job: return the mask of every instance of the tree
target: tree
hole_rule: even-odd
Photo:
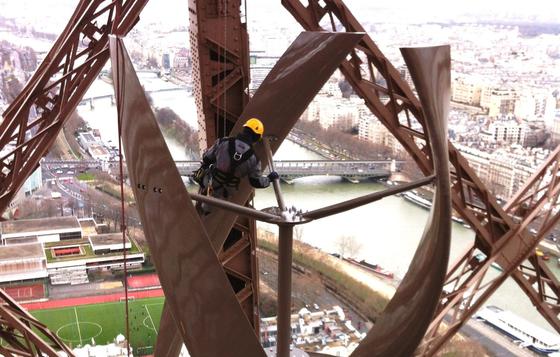
[[[295,240],[300,241],[302,241],[303,235],[303,230],[304,230],[302,225],[298,225],[294,227],[294,233],[293,235]]]
[[[41,211],[46,212],[46,217],[51,217],[60,216],[61,214],[61,207],[62,203],[60,203],[56,200],[50,199],[48,199],[42,202],[45,207],[45,209]]]
[[[19,217],[16,217],[21,219],[28,218],[36,218],[38,217],[38,213],[41,211],[37,200],[31,199],[24,199],[19,205]]]
[[[78,200],[72,197],[73,198],[69,198],[68,203],[67,201],[66,207],[70,208],[72,213],[72,215],[77,215],[79,206]]]
[[[335,243],[337,250],[341,257],[355,257],[358,253],[362,247],[362,244],[357,241],[356,237],[347,235],[343,235],[336,238]]]
[[[146,64],[148,68],[159,68],[159,65],[157,60],[154,56],[150,55],[147,60],[147,64]]]
[[[343,79],[338,82],[338,86],[341,92],[342,92],[342,96],[345,98],[349,98],[354,92],[352,87],[347,80]]]
[[[196,130],[180,118],[172,109],[166,107],[164,108],[155,108],[155,114],[156,118],[163,131],[185,147],[185,152],[196,159],[198,156],[198,131]]]

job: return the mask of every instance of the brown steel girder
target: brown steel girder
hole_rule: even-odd
[[[7,346],[2,346],[2,354],[9,356],[36,356],[42,353],[51,357],[58,357],[58,351],[63,351],[69,356],[74,356],[71,350],[53,333],[43,324],[38,321],[13,300],[10,296],[0,289],[0,337],[6,342]]]
[[[480,306],[508,276],[512,276],[547,320],[560,332],[560,322],[556,313],[557,309],[559,284],[540,260],[530,257],[539,241],[558,221],[558,215],[548,215],[547,224],[533,237],[528,234],[527,227],[545,205],[532,205],[523,217],[513,219],[497,202],[456,148],[450,143],[449,155],[452,166],[452,197],[454,208],[476,232],[475,246],[466,253],[448,273],[446,285],[453,288],[450,292],[442,294],[439,307],[420,352],[430,355],[434,354],[468,319],[477,310],[473,309],[459,310],[473,302],[472,288],[484,289],[485,293],[476,297],[476,306]],[[385,125],[412,157],[425,175],[431,173],[429,141],[425,136],[425,122],[420,103],[406,83],[367,34],[353,52],[351,57],[341,64],[340,69],[357,94],[361,96],[372,113]],[[307,6],[299,0],[281,0],[284,6],[307,31],[322,31],[326,29],[334,31],[363,32],[363,28],[341,0],[309,0]],[[504,275],[489,284],[481,285],[489,266],[494,260],[503,267]],[[439,327],[449,311],[454,311],[454,319],[446,333],[440,334]],[[481,263],[473,259],[475,249],[482,251],[488,258]],[[548,186],[549,195],[554,196],[558,191]],[[536,180],[530,180],[525,187],[533,187]],[[460,269],[462,263],[466,262],[469,267]],[[544,285],[549,287],[543,292]],[[544,300],[553,302],[548,305]]]
[[[0,158],[0,212],[4,211],[30,174],[38,167],[39,161],[53,144],[64,123],[75,109],[82,97],[107,61],[108,57],[107,37],[109,33],[124,35],[137,23],[139,14],[148,0],[111,1],[107,0],[82,0],[78,5],[69,23],[46,57],[18,97],[13,101],[3,114],[4,119],[0,125],[0,149],[5,149],[6,153]],[[30,114],[34,109],[38,113],[36,118]]]
[[[189,0],[190,36],[191,51],[193,63],[193,90],[197,106],[198,114],[200,149],[202,150],[213,144],[215,140],[228,135],[238,119],[249,100],[248,88],[250,79],[249,66],[249,48],[246,24],[242,22],[240,11],[241,0],[216,1],[203,1]]]
[[[558,323],[559,305],[559,281],[540,258],[535,255],[535,249],[542,238],[547,235],[560,219],[560,212],[553,213],[560,192],[558,176],[560,146],[549,157],[533,175],[519,192],[503,207],[518,223],[517,228],[493,247],[492,255],[482,262],[478,262],[475,258],[477,246],[473,246],[448,270],[447,285],[452,286],[452,290],[442,296],[442,303],[434,321],[440,320],[448,313],[448,328],[439,339],[435,336],[437,325],[433,324],[430,332],[425,341],[425,354],[433,353],[441,346],[446,338],[450,338],[461,326],[461,321],[475,313],[492,293],[503,283],[507,277],[512,276],[544,318],[553,326]],[[482,284],[483,278],[493,262],[499,263],[503,270],[499,275]],[[535,235],[527,234],[521,239],[508,239],[515,236],[519,230],[536,224],[540,227]]]
[[[212,2],[189,0],[189,34],[193,71],[192,69],[193,90],[197,107],[199,130],[199,146],[201,150],[209,146],[218,138],[228,135],[248,102],[249,68],[249,53],[247,29],[240,16],[241,0],[216,1]],[[259,328],[258,297],[258,275],[256,249],[256,225],[254,220],[240,215],[231,230],[225,243],[215,249],[245,314],[258,334]],[[164,356],[176,356],[180,353],[181,340],[169,309],[166,303],[163,310],[155,353]]]
[[[109,32],[124,35],[137,23],[139,14],[148,0],[109,1],[105,0],[82,0],[77,6],[68,24],[34,74],[18,96],[5,111],[0,126],[0,149],[5,153],[0,159],[0,212],[5,211],[11,201],[32,171],[38,167],[40,159],[45,155],[54,142],[64,123],[76,107],[84,94],[108,59],[108,36]],[[39,351],[51,356],[57,356],[53,348],[65,351],[69,356],[73,356],[72,352],[50,331],[26,312],[6,294],[0,290],[0,313],[1,317],[0,334],[9,346],[2,346],[2,353],[9,355],[37,355]],[[31,116],[32,109],[38,113],[36,117]],[[42,333],[43,337],[36,334],[32,328]]]

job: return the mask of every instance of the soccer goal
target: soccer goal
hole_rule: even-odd
[[[128,301],[133,301],[135,300],[135,296],[128,296]],[[119,300],[121,302],[123,302],[127,299],[124,297],[120,297]]]

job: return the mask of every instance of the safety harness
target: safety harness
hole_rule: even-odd
[[[240,178],[234,175],[236,168],[249,159],[253,154],[253,149],[249,148],[246,152],[242,153],[236,151],[235,143],[236,139],[234,138],[228,138],[228,150],[230,161],[229,167],[227,171],[223,171],[215,167],[213,169],[211,173],[212,177],[219,184],[225,187],[239,188]]]

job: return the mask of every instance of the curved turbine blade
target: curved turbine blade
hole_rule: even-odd
[[[265,353],[239,305],[177,170],[121,39],[111,36],[110,41],[111,61],[121,129],[129,176],[146,236],[166,298],[166,302],[191,356],[247,356],[264,357]]]
[[[441,294],[448,264],[451,227],[451,201],[447,143],[447,119],[450,95],[450,53],[449,46],[400,49],[403,55],[419,95],[422,105],[431,146],[432,159],[434,164],[436,190],[433,203],[424,233],[405,277],[382,315],[368,334],[351,356],[355,357],[370,356],[411,356],[423,337],[430,323]]]
[[[258,118],[264,123],[265,135],[276,137],[276,141],[271,142],[271,151],[275,152],[311,101],[341,62],[363,37],[364,33],[302,32],[278,61],[249,102],[232,130],[231,135],[235,135],[240,132],[245,121],[252,117]],[[223,244],[236,219],[237,215],[221,210],[217,210],[205,218],[205,224],[214,247],[218,250]],[[229,201],[243,205],[248,200],[252,190],[247,181],[243,180],[238,190]],[[266,167],[266,157],[262,143],[255,146],[255,151],[261,162],[262,168]]]

